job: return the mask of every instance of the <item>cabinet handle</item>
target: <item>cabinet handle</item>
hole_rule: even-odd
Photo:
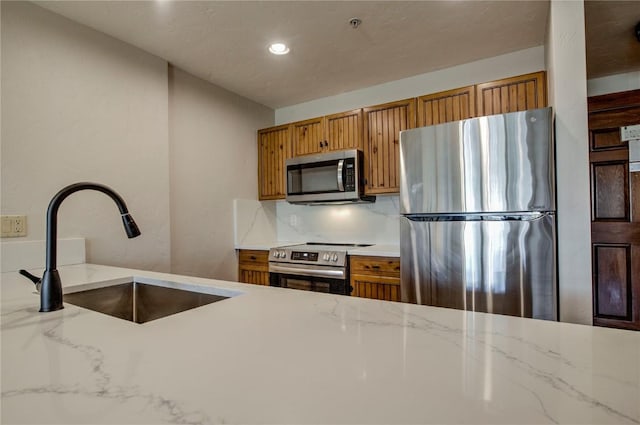
[[[319,147],[322,148],[323,147],[323,143],[321,140],[319,143]]]
[[[252,255],[251,257],[250,255],[250,259],[252,260],[256,260],[256,257]]]
[[[378,265],[371,265],[371,268],[374,269],[380,269],[380,266]]]
[[[324,146],[327,147],[328,145],[328,141],[325,140],[324,142]]]

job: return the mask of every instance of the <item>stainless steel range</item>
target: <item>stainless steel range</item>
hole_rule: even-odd
[[[360,244],[346,244],[310,243],[274,248],[270,249],[269,258],[270,286],[284,287],[289,288],[346,295],[350,294],[352,289],[349,284],[348,248],[371,246]]]

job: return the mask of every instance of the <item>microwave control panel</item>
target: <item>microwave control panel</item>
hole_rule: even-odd
[[[356,183],[355,180],[356,176],[355,171],[355,161],[352,157],[345,160],[344,168],[345,166],[344,173],[344,185],[345,191],[349,192],[351,191],[355,191],[356,187]]]

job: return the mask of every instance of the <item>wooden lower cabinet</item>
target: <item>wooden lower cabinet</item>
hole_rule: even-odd
[[[400,301],[400,261],[398,257],[357,256],[352,256],[350,259],[350,283],[353,289],[351,295],[358,297],[377,299],[391,301]]]
[[[268,257],[269,251],[255,250],[239,250],[238,280],[241,282],[269,286],[269,272]]]

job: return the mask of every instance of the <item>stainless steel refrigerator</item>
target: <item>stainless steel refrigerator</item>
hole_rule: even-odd
[[[400,189],[401,297],[404,302],[551,320],[557,320],[556,222],[554,146],[551,108],[532,110],[477,118],[403,131],[400,136]]]

